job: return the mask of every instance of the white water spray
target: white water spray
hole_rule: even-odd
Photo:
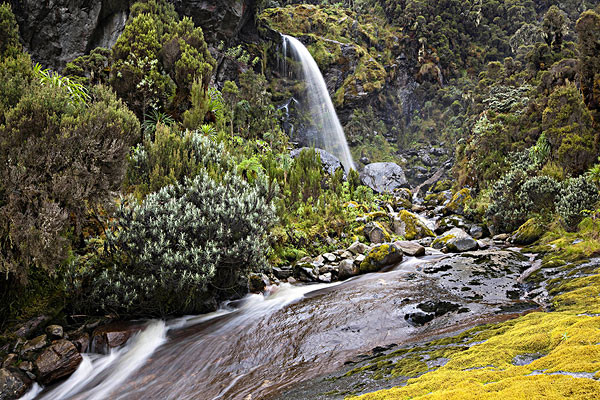
[[[322,75],[315,61],[305,46],[299,40],[287,35],[283,35],[284,61],[286,56],[288,45],[290,49],[292,57],[300,62],[302,78],[305,80],[307,87],[306,89],[308,106],[312,116],[315,126],[319,133],[318,138],[318,143],[313,143],[316,147],[321,148],[336,156],[344,166],[346,170],[356,169],[343,130],[328,92],[326,84]]]

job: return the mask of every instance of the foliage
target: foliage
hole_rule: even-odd
[[[6,58],[17,57],[22,52],[19,40],[19,35],[18,26],[10,4],[3,1],[0,5],[0,57],[4,59]]]
[[[260,195],[261,191],[230,171],[221,171],[220,180],[212,179],[209,169],[211,160],[207,157],[195,177],[165,187],[146,197],[142,204],[131,201],[122,205],[117,214],[117,219],[106,239],[113,262],[93,278],[89,286],[90,306],[97,310],[113,311],[133,315],[161,315],[204,312],[215,308],[218,301],[229,295],[243,293],[246,285],[245,276],[249,271],[266,267],[265,255],[267,250],[265,235],[274,220],[274,208]],[[201,142],[202,151],[228,158],[208,140],[203,140],[196,136]]]
[[[556,204],[556,210],[560,217],[566,229],[571,231],[575,229],[584,217],[584,211],[593,209],[596,203],[599,199],[598,188],[584,176],[568,179],[563,184],[560,191],[560,195]]]
[[[125,159],[131,139],[139,131],[139,123],[110,90],[100,86],[92,88],[87,102],[81,100],[73,101],[73,94],[68,85],[50,85],[39,83],[30,85],[16,106],[5,113],[6,123],[0,127],[0,160],[3,166],[1,174],[0,211],[1,271],[15,275],[24,282],[29,270],[36,267],[52,272],[69,255],[70,235],[79,235],[86,216],[98,206],[110,200],[119,186],[126,167]]]

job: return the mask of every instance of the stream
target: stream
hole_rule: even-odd
[[[76,373],[58,386],[43,389],[37,386],[24,398],[34,399],[269,399],[303,382],[341,369],[345,362],[378,346],[413,343],[441,337],[479,324],[511,318],[534,307],[521,301],[514,294],[518,289],[517,278],[529,263],[520,254],[503,250],[488,250],[449,255],[430,250],[429,255],[421,258],[409,258],[389,271],[367,274],[339,283],[292,286],[286,283],[269,289],[264,295],[252,294],[239,301],[225,304],[216,312],[200,316],[181,318],[169,321],[149,321],[145,329],[130,339],[127,345],[106,355],[86,354]]]

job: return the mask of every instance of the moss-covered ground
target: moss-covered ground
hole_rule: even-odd
[[[360,396],[355,398],[366,400],[399,399],[562,399],[597,399],[600,394],[600,259],[596,259],[600,247],[598,221],[587,219],[581,224],[579,233],[569,233],[557,230],[546,234],[536,246],[526,250],[544,251],[542,269],[530,278],[539,284],[545,278],[546,287],[551,296],[551,311],[531,313],[510,321],[476,328],[457,336],[430,343],[422,347],[402,350],[382,357],[361,370],[369,369],[379,377],[404,375],[408,378],[405,385]],[[431,360],[443,360],[439,367]]]

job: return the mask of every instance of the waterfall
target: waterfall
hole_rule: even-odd
[[[288,46],[293,59],[300,62],[301,68],[301,77],[306,83],[306,101],[316,129],[318,131],[316,147],[321,148],[336,156],[344,166],[346,170],[356,169],[341,125],[330,97],[323,77],[315,61],[305,46],[299,40],[287,35],[283,35],[284,63],[288,50]]]

